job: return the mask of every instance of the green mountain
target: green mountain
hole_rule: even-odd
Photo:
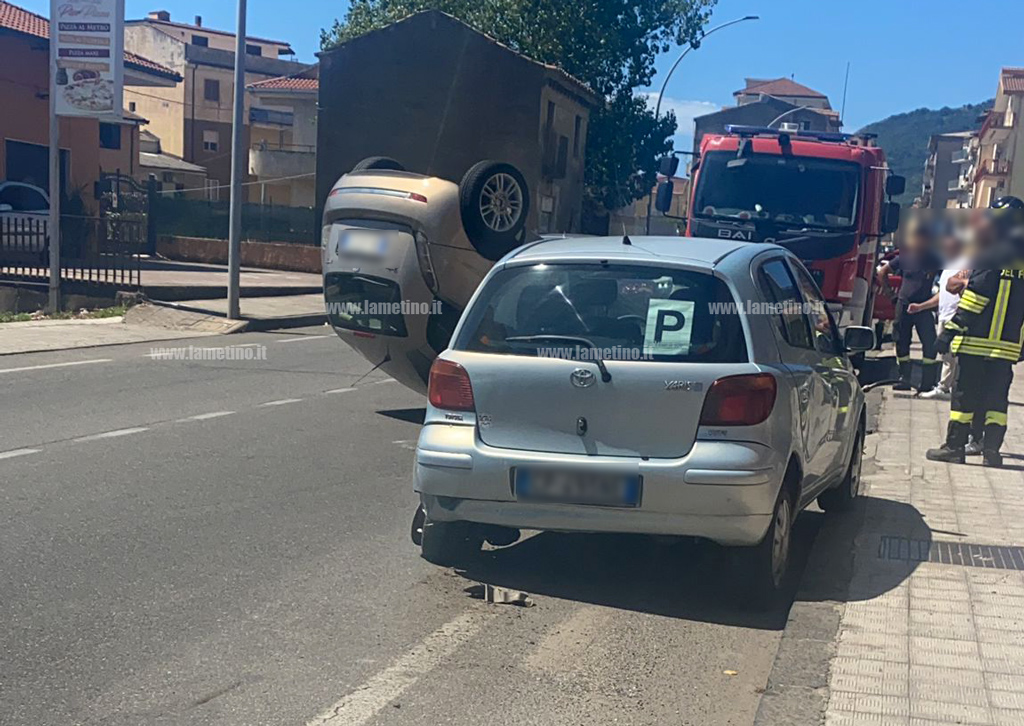
[[[978,117],[993,104],[992,100],[982,103],[965,105],[957,108],[945,107],[937,110],[922,108],[908,112],[894,115],[864,127],[861,132],[878,134],[877,144],[884,149],[889,163],[895,173],[905,176],[907,180],[907,192],[896,201],[909,205],[921,192],[923,169],[927,156],[930,136],[934,134],[970,130],[980,127]]]

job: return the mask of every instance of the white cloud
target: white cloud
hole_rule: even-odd
[[[694,121],[695,117],[715,112],[721,109],[721,105],[708,101],[679,99],[667,96],[662,98],[661,114],[671,110],[675,115],[677,123],[677,133],[673,140],[676,150],[688,150],[692,147],[693,139]],[[657,92],[647,92],[640,95],[645,96],[649,107],[654,110],[657,100]]]

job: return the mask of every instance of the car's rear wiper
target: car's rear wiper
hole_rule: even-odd
[[[540,335],[517,336],[506,338],[504,342],[508,343],[523,342],[527,343],[546,342],[554,342],[558,341],[574,343],[580,346],[586,347],[592,350],[596,353],[600,353],[600,350],[593,341],[581,336],[550,334],[538,334]],[[610,382],[612,377],[601,357],[598,355],[593,359],[601,374],[602,382]]]

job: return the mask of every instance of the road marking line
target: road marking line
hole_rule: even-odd
[[[88,365],[112,362],[113,359],[92,359],[94,360],[77,361],[71,362],[30,366],[6,369],[0,369],[0,374],[7,373],[60,368],[65,367]]]
[[[384,384],[395,383],[396,381],[390,378],[380,380],[367,383],[366,386],[379,385]]]
[[[85,442],[126,436],[144,432],[150,430],[148,427],[138,427],[112,431],[73,439],[76,442]]]
[[[180,421],[203,421],[228,416],[235,414],[235,411],[221,411],[219,412],[213,412],[194,416],[183,419]]]
[[[383,709],[408,689],[422,676],[439,665],[462,645],[477,635],[494,614],[471,611],[463,614],[439,628],[386,668],[372,677],[307,724],[307,726],[362,726],[371,720]]]
[[[42,452],[40,449],[20,449],[4,452],[0,452],[0,460],[14,458],[33,454]]]
[[[260,404],[261,407],[267,407],[280,406],[300,402],[304,399],[283,399],[281,400],[273,401]]]
[[[355,388],[348,387],[350,388],[344,388],[336,389],[325,391],[325,394],[341,394],[358,390]]]
[[[323,339],[333,337],[329,335],[315,335],[313,336],[304,336],[293,338],[286,339],[275,341],[275,342],[280,344],[289,343],[302,342],[312,340]]]

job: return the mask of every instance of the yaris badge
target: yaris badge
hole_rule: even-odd
[[[570,376],[570,380],[573,386],[580,388],[585,388],[593,386],[596,381],[596,377],[594,373],[586,369],[579,368],[574,370]]]

